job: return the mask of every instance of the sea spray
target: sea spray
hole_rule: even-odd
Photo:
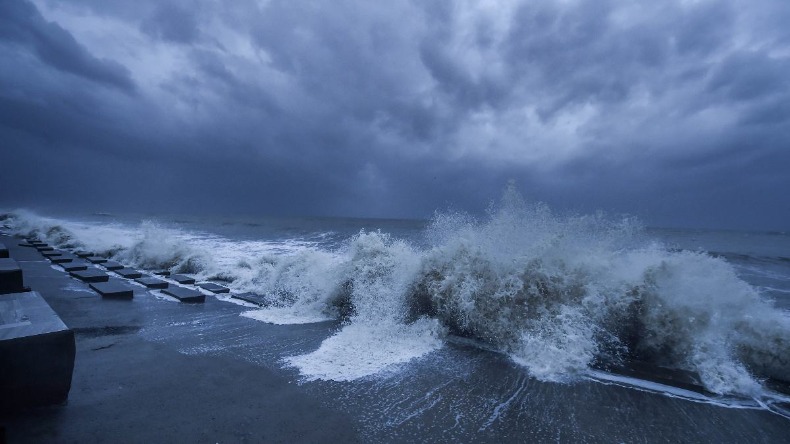
[[[407,323],[409,309],[406,296],[413,284],[420,268],[420,253],[402,240],[394,240],[388,235],[380,232],[370,233],[362,232],[351,240],[338,268],[344,276],[343,293],[335,295],[335,304],[340,297],[351,309],[348,315],[347,324],[312,353],[288,358],[286,362],[297,367],[309,379],[349,380],[371,375],[391,366],[404,363],[428,353],[440,347],[443,331],[437,319],[422,318]]]
[[[557,218],[545,205],[528,206],[514,190],[508,188],[499,206],[490,210],[488,218],[481,222],[459,217],[437,217],[429,229],[429,237],[440,241],[426,255],[422,280],[416,290],[429,299],[432,310],[456,334],[474,337],[511,354],[515,361],[525,365],[532,375],[547,380],[558,380],[586,370],[597,358],[618,359],[625,344],[608,328],[613,318],[623,317],[634,301],[633,284],[626,281],[603,281],[596,278],[610,267],[623,249],[633,244],[638,231],[633,220],[627,219],[614,223],[608,221],[601,215],[565,218]]]
[[[130,224],[79,222],[41,217],[25,211],[14,212],[5,222],[20,234],[35,234],[59,246],[94,250],[133,266],[189,271],[201,279],[222,279],[235,291],[253,291],[266,295],[268,307],[244,315],[274,323],[301,323],[340,318],[343,326],[314,352],[287,359],[308,378],[347,380],[371,375],[394,364],[402,364],[440,347],[446,334],[469,337],[481,345],[507,353],[537,379],[569,381],[593,368],[615,368],[633,361],[693,372],[708,390],[718,393],[753,394],[760,390],[762,378],[788,379],[790,372],[790,317],[767,302],[757,289],[740,279],[731,263],[703,252],[671,249],[647,238],[637,221],[630,218],[611,219],[603,215],[557,216],[545,205],[526,202],[511,188],[482,220],[458,213],[437,213],[425,234],[424,248],[378,231],[362,231],[338,247],[324,248],[303,243],[299,239],[237,240],[152,223]]]
[[[52,218],[40,216],[30,211],[22,209],[9,214],[8,222],[16,234],[24,236],[35,236],[52,245],[60,248],[87,249],[97,253],[103,253],[107,255],[127,249],[141,235],[135,230],[131,230],[118,224],[110,223],[97,224],[86,222]]]
[[[426,254],[422,281],[415,288],[429,300],[432,313],[457,334],[474,337],[508,353],[534,376],[546,380],[564,380],[593,366],[617,365],[628,359],[638,359],[673,368],[693,371],[710,392],[754,395],[760,388],[755,374],[773,376],[790,374],[790,318],[760,298],[756,290],[738,278],[731,264],[703,253],[670,250],[644,239],[633,220],[610,221],[600,216],[557,217],[542,205],[528,206],[511,189],[485,221],[459,223],[457,218],[439,218],[430,229],[440,232],[441,243]]]
[[[317,322],[339,317],[337,304],[330,303],[334,294],[336,299],[340,298],[343,278],[340,265],[341,261],[337,254],[317,249],[303,249],[289,254],[271,255],[264,255],[248,265],[253,271],[247,278],[240,279],[233,283],[246,291],[254,291],[267,297],[268,308],[244,313],[244,316],[273,323],[286,324]]]
[[[132,242],[131,245],[119,252],[116,257],[120,260],[138,267],[149,269],[165,269],[178,273],[198,273],[212,268],[212,260],[209,251],[196,247],[189,237],[177,230],[165,228],[152,221],[142,221],[139,230],[142,235]]]

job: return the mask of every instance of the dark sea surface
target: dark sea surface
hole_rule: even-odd
[[[490,441],[635,442],[690,441],[771,442],[790,428],[790,241],[789,233],[643,228],[637,221],[599,216],[558,216],[542,205],[527,205],[516,196],[507,197],[485,217],[476,218],[459,214],[439,214],[429,221],[325,218],[270,218],[248,219],[97,214],[52,217],[21,210],[7,213],[6,231],[40,237],[63,248],[88,249],[141,269],[168,269],[227,285],[234,293],[254,292],[267,298],[262,309],[220,296],[227,304],[242,304],[240,315],[208,317],[201,322],[239,337],[236,348],[184,344],[183,352],[229,355],[286,371],[307,390],[338,401],[336,407],[359,417],[366,439],[389,441]],[[187,326],[161,326],[146,331],[153,341],[181,336]],[[268,324],[276,342],[243,334],[250,322]]]

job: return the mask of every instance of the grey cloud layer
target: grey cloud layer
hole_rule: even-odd
[[[0,67],[0,135],[4,139],[3,158],[16,172],[0,180],[7,190],[21,175],[29,175],[28,162],[47,155],[47,180],[66,178],[86,185],[92,176],[119,190],[128,205],[158,212],[176,199],[186,211],[198,211],[206,201],[232,212],[427,217],[437,206],[479,210],[496,197],[506,181],[514,177],[530,198],[544,200],[560,208],[587,211],[599,208],[642,215],[648,223],[769,228],[790,228],[790,205],[784,195],[790,187],[790,52],[790,6],[782,1],[678,1],[633,3],[617,1],[441,2],[232,2],[140,1],[132,6],[94,0],[68,3],[43,1],[5,2],[0,8],[0,54],[13,63]],[[46,180],[0,198],[14,205],[58,200]],[[91,190],[95,205],[112,206],[119,195]],[[95,171],[97,164],[124,170],[116,174]]]
[[[133,92],[134,86],[127,69],[115,62],[96,58],[77,42],[71,34],[56,24],[45,21],[34,6],[26,2],[4,2],[0,7],[0,36],[7,42],[18,45],[24,50],[32,52],[44,63],[53,69],[83,77],[89,80]]]

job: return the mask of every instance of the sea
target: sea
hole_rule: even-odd
[[[428,221],[344,218],[241,218],[93,213],[56,215],[22,209],[0,212],[0,223],[8,233],[38,237],[61,248],[89,250],[142,270],[167,270],[226,285],[234,293],[253,292],[265,298],[263,307],[244,306],[237,317],[244,322],[265,324],[291,332],[308,331],[310,325],[330,325],[327,335],[281,351],[269,364],[293,372],[294,382],[338,400],[338,406],[363,418],[366,439],[420,441],[429,436],[439,441],[494,441],[627,442],[741,440],[773,441],[777,430],[790,431],[790,233],[652,228],[633,218],[602,214],[560,214],[541,203],[528,202],[510,190],[482,216],[439,211]],[[251,341],[243,353],[254,354],[261,341]]]

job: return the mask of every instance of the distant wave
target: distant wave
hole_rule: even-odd
[[[612,220],[600,215],[558,217],[542,204],[527,205],[514,190],[507,190],[501,202],[481,222],[463,214],[436,214],[426,233],[429,247],[420,248],[382,232],[359,232],[338,249],[325,249],[303,239],[240,241],[166,227],[150,220],[135,226],[76,222],[42,217],[26,211],[11,212],[5,223],[21,235],[37,235],[58,246],[89,249],[134,266],[149,269],[163,268],[227,282],[235,291],[254,291],[266,296],[269,307],[246,315],[267,321],[308,322],[330,318],[344,319],[343,328],[314,352],[286,360],[311,378],[348,380],[373,374],[390,365],[405,362],[441,347],[447,335],[467,337],[507,354],[536,378],[552,381],[570,381],[593,369],[612,368],[634,360],[693,373],[707,390],[720,394],[757,395],[765,378],[787,379],[790,374],[790,317],[761,298],[758,290],[741,280],[725,258],[699,252],[671,250],[647,238],[637,220]]]

